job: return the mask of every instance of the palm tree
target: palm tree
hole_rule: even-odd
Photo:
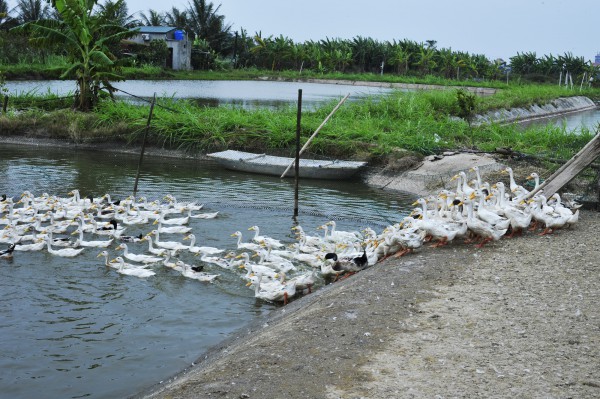
[[[29,22],[12,29],[18,32],[24,32],[30,34],[30,43],[43,47],[60,44],[67,53],[72,65],[60,78],[75,76],[77,82],[76,109],[83,111],[89,111],[97,104],[103,91],[111,96],[115,89],[109,82],[123,78],[116,73],[115,57],[110,51],[109,46],[135,34],[135,32],[117,25],[106,23],[105,17],[92,14],[98,0],[54,0],[56,9],[61,17],[60,21],[47,19]]]
[[[226,49],[229,37],[229,33],[231,29],[231,25],[225,24],[223,15],[218,14],[220,5],[215,8],[212,2],[206,2],[206,0],[192,0],[187,11],[190,27],[197,39],[202,39],[208,42],[212,49],[219,53],[223,52]]]
[[[165,18],[162,13],[149,8],[147,16],[144,12],[140,12],[140,21],[142,25],[149,26],[163,26],[165,23]]]
[[[17,18],[20,23],[25,23],[38,20],[50,18],[51,14],[51,8],[41,0],[18,0],[15,9],[17,13],[18,17]]]
[[[107,21],[107,23],[111,21],[116,25],[127,28],[132,28],[138,25],[140,23],[135,18],[133,14],[129,14],[127,4],[123,1],[116,1],[108,0],[102,5],[98,5],[98,10],[97,15],[102,15]]]
[[[257,32],[254,37],[254,46],[249,50],[255,57],[260,66],[265,67],[269,67],[274,68],[275,60],[274,49],[271,45],[271,37],[266,38],[262,38],[262,32]]]
[[[164,20],[167,25],[188,31],[189,29],[189,25],[188,20],[187,11],[180,11],[177,7],[172,7],[171,12],[166,12],[164,16]]]

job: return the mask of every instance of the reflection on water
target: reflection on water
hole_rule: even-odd
[[[256,301],[240,277],[241,271],[228,271],[206,264],[206,271],[221,274],[216,284],[209,284],[187,279],[165,267],[154,267],[156,275],[146,280],[119,274],[103,265],[97,249],[87,248],[82,254],[72,259],[53,256],[46,251],[16,253],[13,261],[0,261],[0,353],[0,390],[6,398],[50,397],[71,398],[79,397],[104,398],[125,397],[168,377],[192,363],[203,352],[224,339],[232,332],[273,307]],[[145,157],[137,197],[146,196],[149,200],[162,199],[168,192],[180,201],[195,201],[205,204],[204,212],[219,211],[219,217],[211,220],[196,219],[189,223],[200,244],[235,250],[234,230],[242,231],[245,242],[250,236],[249,226],[259,225],[262,233],[291,244],[295,239],[290,229],[297,223],[291,218],[293,206],[292,180],[226,171],[211,163],[183,160]],[[29,190],[39,197],[43,192],[64,197],[74,188],[98,198],[108,192],[114,200],[131,194],[137,168],[137,158],[118,154],[2,145],[0,149],[0,192],[18,198],[23,191]],[[316,227],[335,217],[339,228],[357,230],[370,226],[379,232],[390,221],[397,221],[408,212],[412,198],[368,188],[356,181],[338,182],[310,181],[301,182],[299,223],[312,235],[320,234]],[[127,234],[147,233],[152,226],[127,226]],[[145,253],[147,243],[128,244],[131,253]],[[198,257],[183,252],[178,256],[187,263],[199,264]],[[117,256],[116,243],[109,250],[111,257]],[[169,235],[168,240],[181,240],[181,235]]]
[[[600,108],[596,108],[596,109],[577,112],[549,118],[544,118],[531,121],[527,121],[520,124],[523,126],[540,125],[550,124],[564,127],[567,132],[578,132],[582,129],[587,129],[592,132],[596,132],[600,124]]]
[[[280,108],[296,104],[298,96],[298,90],[302,88],[302,98],[303,108],[310,109],[332,100],[339,100],[350,92],[349,102],[370,96],[378,96],[390,93],[392,89],[362,86],[293,82],[251,81],[200,81],[178,80],[161,81],[139,80],[131,81],[115,82],[114,86],[121,91],[116,92],[116,96],[138,102],[132,95],[148,99],[152,98],[155,92],[159,97],[168,97],[178,99],[192,99],[201,105],[210,106],[232,105],[249,109],[262,107],[271,108]],[[75,82],[52,80],[50,81],[8,81],[6,86],[10,94],[29,93],[35,93],[42,94],[48,92],[60,95],[67,95],[75,91]]]

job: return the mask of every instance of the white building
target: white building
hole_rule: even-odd
[[[191,57],[192,43],[188,38],[187,33],[174,27],[154,26],[145,26],[137,28],[138,34],[132,38],[127,40],[140,44],[148,44],[154,40],[165,40],[169,51],[165,67],[175,70],[191,70]]]

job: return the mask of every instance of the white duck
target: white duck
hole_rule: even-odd
[[[194,214],[192,214],[192,209],[187,208],[188,210],[187,215],[189,218],[198,219],[212,219],[217,217],[219,213],[219,211],[213,212],[209,212]]]
[[[188,216],[184,217],[176,218],[170,218],[166,219],[164,218],[165,214],[164,210],[160,209],[159,211],[155,211],[155,214],[159,215],[159,219],[162,224],[169,225],[181,225],[188,224],[190,219]]]
[[[430,218],[428,215],[426,202],[423,198],[419,198],[413,205],[421,204],[422,210],[421,214],[423,218],[419,220],[415,219],[413,223],[415,227],[426,231],[428,236],[429,235],[438,242],[433,246],[442,246],[453,240],[458,235],[463,235],[466,230],[466,226],[465,223],[450,223],[444,220]]]
[[[162,256],[164,256],[169,250],[166,248],[157,248],[152,245],[153,242],[151,233],[141,238],[142,241],[147,241],[149,246],[149,252],[155,255]]]
[[[117,271],[122,274],[127,275],[133,276],[141,278],[145,278],[150,277],[156,274],[154,271],[146,269],[142,267],[129,264],[127,263],[128,267],[125,266],[126,264],[123,258],[119,256],[110,262],[113,263],[117,263],[118,267]]]
[[[222,268],[227,269],[231,269],[234,267],[232,263],[235,257],[235,253],[231,252],[227,253],[224,257],[214,256],[210,256],[207,254],[200,252],[195,254],[196,256],[200,255],[200,260],[206,263],[214,264]]]
[[[177,201],[176,197],[171,194],[168,194],[163,198],[169,202],[171,208],[175,209],[179,211],[179,213],[183,213],[186,210],[199,210],[203,208],[203,204],[198,204],[194,202],[181,203]]]
[[[255,297],[259,299],[271,302],[283,302],[284,305],[288,303],[290,297],[293,297],[296,293],[296,283],[292,281],[293,282],[281,284],[276,287],[272,287],[261,289],[261,283],[263,276],[259,275],[258,281],[255,287]]]
[[[467,218],[466,223],[469,230],[476,236],[480,237],[483,240],[475,246],[479,248],[492,240],[497,241],[506,233],[507,229],[495,229],[494,226],[480,219],[475,217],[473,207],[473,201],[468,199],[463,201],[464,204],[467,208]]]
[[[237,237],[237,248],[239,249],[243,249],[255,251],[263,247],[258,243],[244,242],[242,242],[242,233],[239,231],[237,231],[230,235],[233,237]]]
[[[137,254],[129,253],[127,244],[121,243],[116,248],[116,250],[123,249],[123,256],[128,259],[138,262],[147,263],[155,263],[160,261],[164,258],[149,255],[141,254]]]
[[[260,231],[258,226],[254,225],[255,226],[251,226],[248,230],[256,232],[253,238],[252,237],[252,241],[259,243],[263,242],[264,241],[270,244],[273,248],[277,248],[284,247],[284,245],[280,241],[267,236],[262,236],[260,235]]]
[[[563,227],[568,223],[573,214],[559,213],[552,207],[547,204],[546,197],[542,194],[534,196],[531,200],[534,204],[532,210],[534,219],[539,222],[543,223],[545,227],[544,231],[540,235],[552,234],[554,231]]]
[[[528,194],[530,192],[522,186],[517,184],[514,178],[514,173],[512,169],[513,168],[507,167],[505,169],[501,170],[501,173],[504,173],[509,175],[509,188],[512,194],[513,195],[517,198],[521,198]]]
[[[43,240],[38,240],[38,242],[36,242],[28,244],[17,244],[14,248],[15,251],[38,251],[43,249],[46,244]]]
[[[104,257],[104,265],[108,267],[116,267],[112,264],[110,264],[109,259],[109,255],[108,251],[104,250],[97,255],[97,258],[102,257]]]
[[[177,250],[182,249],[187,249],[188,247],[180,242],[174,241],[160,241],[160,234],[158,230],[153,230],[150,234],[154,235],[154,244],[160,247],[172,250],[177,249]]]
[[[168,234],[173,233],[182,233],[182,234],[190,232],[193,228],[181,225],[163,226],[162,227],[162,223],[160,219],[156,219],[153,223],[154,225],[158,224],[158,226],[156,230],[162,233]]]
[[[76,229],[72,234],[72,235],[79,234],[79,238],[78,241],[80,246],[85,247],[94,247],[105,248],[111,245],[114,239],[112,238],[108,240],[99,240],[87,241],[83,239],[83,230],[79,229]]]
[[[259,265],[263,265],[271,267],[279,271],[286,272],[286,273],[290,271],[296,270],[295,266],[292,262],[287,259],[279,257],[272,257],[270,260],[268,257],[268,252],[261,248],[257,253],[259,257],[259,261],[257,262]]]
[[[497,191],[493,187],[490,196],[494,196],[496,202],[495,206],[498,212],[501,213],[510,220],[511,231],[507,236],[507,238],[511,238],[517,235],[521,235],[523,230],[527,228],[531,224],[532,218],[531,207],[520,207],[514,206],[506,201],[504,193],[504,185],[501,181],[495,184]]]
[[[475,189],[469,186],[467,180],[466,174],[464,171],[460,171],[457,175],[454,175],[451,179],[451,181],[456,180],[458,179],[457,188],[456,192],[459,196],[465,194],[463,195],[468,196],[472,194],[475,190]]]
[[[46,236],[45,240],[47,245],[47,249],[50,254],[59,256],[64,257],[73,257],[79,255],[82,251],[83,253],[84,248],[64,248],[56,250],[51,247],[52,240],[50,236]]]
[[[235,257],[238,259],[241,258],[243,260],[239,267],[241,269],[246,269],[247,273],[244,277],[248,279],[250,274],[259,275],[257,274],[262,274],[266,277],[271,278],[277,278],[278,272],[274,269],[266,265],[262,265],[255,263],[251,262],[247,253],[243,253]]]
[[[291,279],[287,280],[288,285],[293,282],[296,284],[296,290],[302,291],[306,289],[308,290],[308,293],[312,293],[312,288],[315,283],[317,275],[317,269],[312,270],[296,276]],[[285,278],[285,273],[284,276]]]
[[[195,246],[196,238],[194,234],[189,234],[182,239],[185,240],[190,240],[190,244],[189,245],[188,250],[193,253],[197,253],[201,252],[208,255],[213,255],[218,254],[224,252],[224,251],[225,250],[214,247],[204,246]]]
[[[201,271],[199,272],[193,270],[191,265],[189,265],[180,260],[176,262],[176,266],[181,267],[181,273],[184,277],[194,279],[205,282],[212,282],[220,275],[216,274],[209,274]]]
[[[408,229],[403,229],[390,234],[385,237],[386,243],[389,236],[389,240],[394,242],[399,245],[401,249],[395,253],[394,257],[400,257],[405,255],[421,247],[428,232],[415,228],[406,228]]]
[[[164,266],[168,267],[177,271],[182,272],[183,269],[176,264],[176,262],[171,262],[170,260],[172,256],[175,256],[177,250],[172,250],[174,251],[167,251],[167,252],[164,256],[163,262],[162,262]]]
[[[348,242],[352,243],[363,238],[360,233],[356,232],[340,231],[336,230],[336,222],[332,220],[326,223],[328,225],[332,227],[329,231],[329,239],[338,242],[344,242],[348,243]]]
[[[502,216],[486,206],[484,202],[485,197],[479,189],[476,194],[472,194],[469,198],[471,201],[478,197],[478,205],[474,215],[498,229],[508,229],[511,221],[507,218]]]
[[[555,211],[563,215],[568,219],[565,225],[567,227],[578,222],[579,216],[579,209],[582,205],[577,204],[572,207],[566,206],[561,199],[559,193],[554,193],[546,202],[555,209]]]

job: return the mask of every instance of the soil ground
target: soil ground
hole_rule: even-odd
[[[200,360],[198,364],[139,396],[146,398],[520,398],[600,398],[600,287],[598,254],[600,214],[594,211],[584,211],[575,227],[544,236],[529,232],[522,236],[491,243],[479,249],[461,242],[438,248],[423,247],[416,253],[384,261],[371,268],[296,300],[237,334]]]
[[[488,244],[481,249],[459,242],[438,248],[423,247],[418,252],[396,259],[390,258],[366,270],[298,299],[238,333],[199,360],[198,364],[138,396],[144,398],[383,398],[600,398],[600,286],[598,253],[600,213],[586,210],[574,227],[543,236],[538,231]],[[396,176],[390,186],[417,188],[424,193],[432,188],[422,183],[436,174],[444,179],[470,165],[479,164],[495,178],[502,166],[493,159],[470,154],[454,154],[443,158],[426,160],[416,170]],[[376,185],[377,177],[367,180]],[[417,182],[414,177],[427,176]]]

